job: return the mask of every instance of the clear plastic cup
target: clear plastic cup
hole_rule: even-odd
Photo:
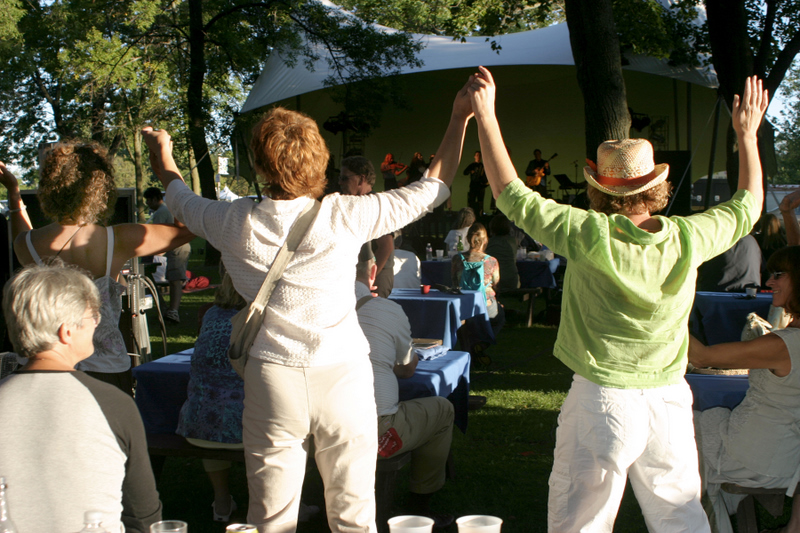
[[[444,256],[445,250],[441,249],[437,249],[436,252],[436,257],[437,261],[442,261]]]
[[[469,515],[458,518],[456,521],[459,533],[501,533],[502,519],[493,516],[483,515]]]
[[[405,515],[403,516],[397,516],[389,519],[388,522],[390,533],[431,533],[435,521],[430,518],[421,516]]]
[[[150,533],[188,533],[188,524],[182,521],[169,520],[165,521],[161,521],[151,524],[150,529]]]

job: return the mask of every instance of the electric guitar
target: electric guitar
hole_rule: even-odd
[[[527,186],[531,188],[539,186],[541,182],[545,175],[546,169],[543,163],[540,167],[535,169],[533,175],[527,177],[526,182]],[[550,158],[544,161],[544,163],[549,163],[549,162],[554,159],[559,155],[555,152]]]

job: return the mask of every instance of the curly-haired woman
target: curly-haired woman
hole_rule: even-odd
[[[111,383],[131,395],[130,359],[118,326],[121,309],[121,296],[125,288],[118,280],[121,268],[130,258],[161,253],[190,241],[194,237],[185,227],[176,225],[150,225],[131,223],[107,227],[103,225],[112,213],[117,198],[112,165],[105,148],[96,143],[64,142],[57,144],[46,154],[39,183],[38,200],[43,212],[54,222],[44,227],[33,229],[22,202],[17,179],[4,164],[0,161],[0,181],[8,190],[9,212],[15,253],[22,264],[43,263],[43,258],[57,257],[67,263],[78,266],[91,273],[100,292],[102,320],[93,337],[95,350],[91,356],[76,367],[96,378]]]

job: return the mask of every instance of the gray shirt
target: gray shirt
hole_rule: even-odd
[[[161,507],[150,464],[143,425],[134,400],[113,386],[99,381],[79,371],[20,371],[0,382],[0,469],[8,484],[7,496],[11,517],[19,531],[27,533],[73,533],[83,528],[84,512],[90,510],[103,512],[103,526],[110,532],[121,531],[123,522],[127,532],[148,532],[150,524],[161,519]]]

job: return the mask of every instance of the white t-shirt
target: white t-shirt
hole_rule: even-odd
[[[373,367],[375,398],[379,417],[397,413],[399,398],[399,385],[393,370],[396,364],[404,365],[410,363],[415,354],[411,350],[411,335],[409,321],[400,305],[387,299],[377,297],[362,306],[358,311],[358,320],[370,347],[370,359]],[[370,294],[369,288],[358,280],[355,284],[356,299],[360,299]]]

